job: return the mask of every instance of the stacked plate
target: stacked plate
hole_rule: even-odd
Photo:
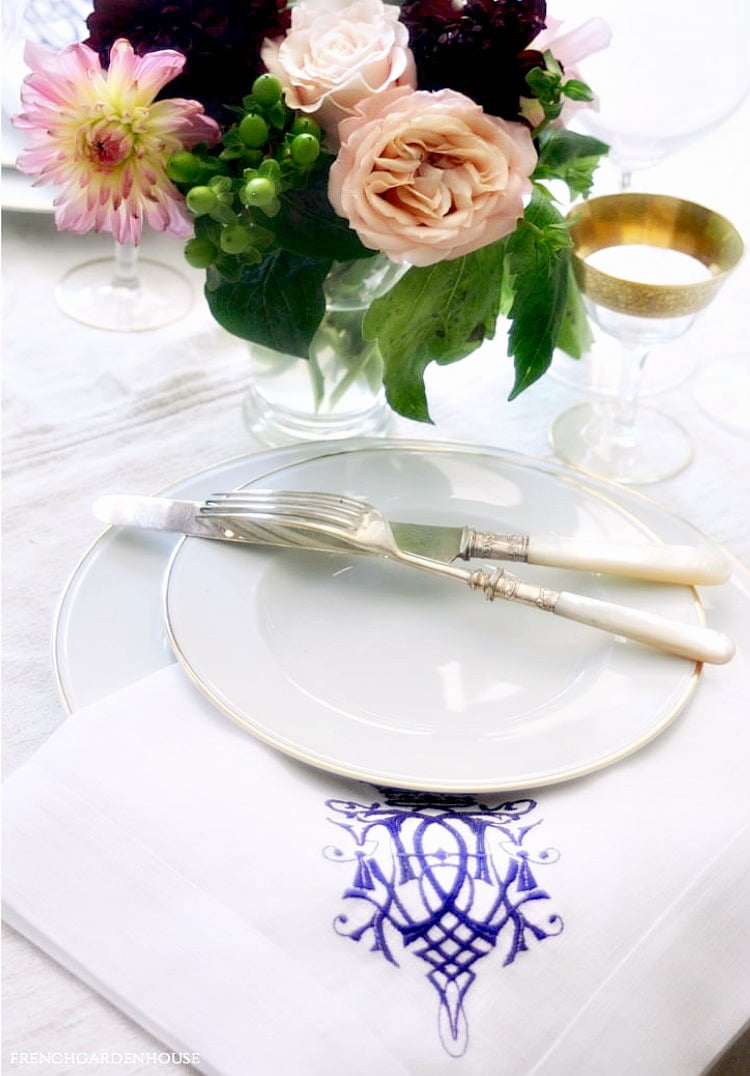
[[[532,609],[483,600],[479,593],[378,558],[247,546],[114,528],[105,532],[79,564],[61,601],[55,636],[55,658],[62,700],[73,711],[176,660],[219,709],[269,744],[314,766],[378,784],[443,791],[483,792],[536,787],[576,777],[617,761],[646,744],[680,714],[698,685],[701,666]],[[701,535],[640,495],[551,463],[490,449],[454,444],[361,440],[278,449],[234,460],[177,483],[164,493],[194,500],[242,486],[337,492],[367,500],[391,518],[619,542],[698,544]],[[632,581],[581,572],[522,566],[523,578],[649,610],[688,623],[704,623],[701,600],[694,588]]]
[[[3,4],[2,133],[2,208],[11,211],[42,213],[52,213],[53,190],[48,187],[33,187],[31,179],[16,170],[15,163],[24,143],[23,136],[11,126],[11,117],[20,110],[20,85],[28,71],[23,60],[24,42],[31,40],[57,50],[72,42],[86,38],[85,20],[91,9],[91,3],[86,0],[6,0]]]

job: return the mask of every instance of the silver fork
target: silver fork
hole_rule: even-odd
[[[481,590],[490,601],[497,597],[552,613],[695,661],[722,664],[733,658],[735,649],[733,641],[724,634],[703,626],[686,625],[657,615],[582,595],[528,583],[501,568],[464,568],[430,559],[401,549],[396,542],[388,522],[379,510],[365,502],[334,494],[264,490],[221,493],[208,498],[200,512],[200,516],[223,522],[226,537],[237,535],[250,540],[308,549],[339,550],[348,549],[362,553],[376,554],[432,574],[461,581],[474,590]]]

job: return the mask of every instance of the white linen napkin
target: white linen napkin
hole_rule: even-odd
[[[569,1076],[698,1074],[740,1028],[748,1014],[750,810],[747,645],[728,667],[707,669],[689,708],[653,743],[623,762],[587,778],[534,792],[455,801],[387,792],[311,769],[261,744],[212,708],[175,665],[75,714],[5,785],[5,919],[175,1050],[197,1054],[199,1071],[234,1076],[253,1072],[287,1076],[441,1076],[458,1072],[476,1076]],[[739,638],[747,601],[726,594],[722,621]]]

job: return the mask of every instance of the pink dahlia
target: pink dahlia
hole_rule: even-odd
[[[20,171],[39,177],[37,183],[62,187],[54,202],[56,227],[78,233],[110,230],[119,242],[139,243],[144,221],[156,230],[184,238],[192,234],[193,225],[185,209],[183,197],[166,175],[166,163],[174,153],[202,142],[215,145],[221,135],[217,124],[205,115],[201,103],[180,99],[153,100],[163,87],[181,71],[186,58],[174,50],[161,50],[137,57],[128,41],[120,38],[112,47],[108,71],[103,70],[97,53],[83,44],[73,44],[58,52],[28,42],[24,58],[32,73],[23,82],[21,96],[23,111],[13,119],[14,125],[27,133],[28,145],[16,162]]]

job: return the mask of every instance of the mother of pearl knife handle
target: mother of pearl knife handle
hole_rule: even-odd
[[[509,534],[504,535],[467,528],[460,555],[463,559],[477,558],[511,560],[538,565],[577,569],[592,572],[605,572],[638,579],[683,584],[716,584],[725,582],[730,576],[730,564],[720,550],[707,546],[700,546],[597,542],[589,540]]]

